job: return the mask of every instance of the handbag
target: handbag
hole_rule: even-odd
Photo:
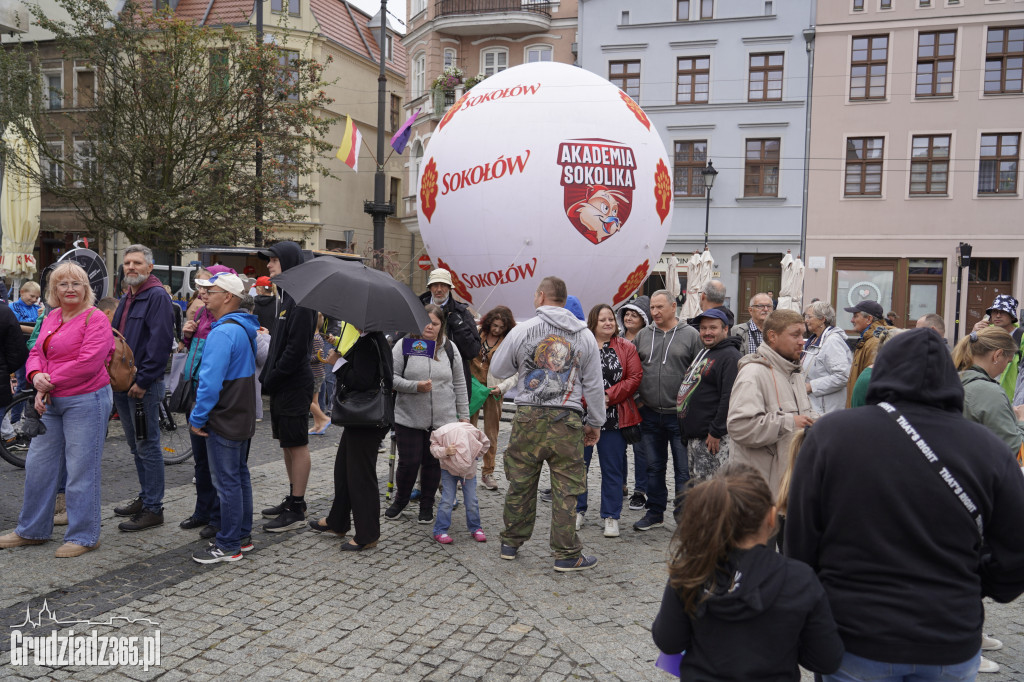
[[[389,411],[391,396],[385,385],[383,361],[376,343],[373,344],[378,355],[380,380],[377,388],[366,390],[353,390],[340,383],[338,387],[331,416],[332,423],[343,427],[384,428],[391,426]]]

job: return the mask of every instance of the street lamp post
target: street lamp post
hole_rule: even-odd
[[[706,198],[706,214],[704,248],[707,251],[709,243],[709,226],[710,204],[710,196],[713,185],[718,172],[713,166],[711,160],[708,160],[706,168],[702,169],[701,174],[704,185]]]
[[[973,249],[972,245],[964,242],[960,242],[957,248],[957,270],[956,293],[956,306],[954,318],[953,343],[956,344],[959,337],[961,321],[961,292],[963,268],[970,268],[970,261]]]

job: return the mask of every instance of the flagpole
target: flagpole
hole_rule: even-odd
[[[380,21],[380,30],[378,43],[379,55],[377,136],[376,172],[374,178],[374,198],[372,202],[364,202],[364,211],[373,217],[373,267],[382,271],[386,218],[395,212],[395,208],[385,201],[384,145],[386,84],[387,80],[385,70],[387,26],[387,0],[381,0]]]

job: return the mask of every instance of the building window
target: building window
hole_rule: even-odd
[[[630,21],[630,12],[627,10],[621,12],[620,17],[620,25],[629,25]]]
[[[887,60],[889,36],[885,35],[875,36],[854,37],[852,45],[850,100],[863,100],[884,99],[886,94]]]
[[[674,170],[674,194],[678,197],[691,197],[704,196],[705,189],[701,172],[706,166],[707,158],[707,140],[691,140],[689,141],[675,141]]]
[[[414,99],[422,96],[425,92],[425,53],[421,52],[414,56],[413,60],[412,77],[412,96]]]
[[[845,189],[845,196],[881,196],[881,186],[884,144],[884,138],[878,137],[868,138],[848,138],[846,148]]]
[[[227,50],[216,49],[209,52],[209,84],[211,92],[218,94],[226,92],[229,87],[230,78],[229,73],[229,55]]]
[[[931,6],[931,0],[919,0],[919,7],[926,8]]]
[[[1016,194],[1018,172],[1020,133],[1002,133],[1000,134],[982,134],[981,139],[978,194]]]
[[[880,0],[880,9],[885,10],[892,9],[892,0]]]
[[[705,55],[700,57],[682,57],[677,59],[677,104],[708,103],[710,71],[710,57]]]
[[[453,48],[445,48],[443,52],[443,63],[445,68],[449,67],[453,67],[457,65],[457,51]]]
[[[91,69],[87,69],[76,67],[74,77],[75,75],[74,103],[78,107],[91,107],[95,105],[96,83],[95,72]]]
[[[525,63],[542,62],[548,62],[552,61],[553,53],[553,47],[546,45],[539,45],[526,48],[525,55]]]
[[[1022,83],[1024,83],[1024,26],[1020,27],[990,28],[988,32],[985,71],[985,94],[1022,93]]]
[[[702,20],[714,18],[714,0],[700,0],[700,9],[701,15],[700,17]]]
[[[780,148],[780,138],[746,140],[744,195],[748,197],[767,196],[778,196]]]
[[[293,159],[289,155],[283,154],[279,154],[275,156],[278,166],[283,195],[289,198],[298,198],[299,192],[299,183],[298,172]]]
[[[401,124],[400,118],[401,114],[401,99],[398,95],[392,94],[390,96],[390,129],[392,132],[397,131]]]
[[[784,53],[771,53],[769,54],[752,54],[749,58],[749,68],[748,101],[780,101],[782,97],[783,69]]]
[[[388,62],[393,60],[393,36],[389,34],[385,34],[385,58]]]
[[[401,183],[400,178],[395,177],[391,177],[389,185],[389,203],[395,207],[396,213],[395,217],[399,217],[397,214],[399,205],[399,201],[401,197]]]
[[[417,193],[419,189],[419,179],[420,171],[424,154],[424,149],[422,144],[418,140],[413,144],[412,157],[412,162],[410,170],[412,176],[409,184]]]
[[[414,16],[426,10],[427,4],[427,0],[412,0],[411,9],[411,15]]]
[[[98,165],[94,143],[90,140],[76,140],[74,142],[74,161],[78,176],[76,184],[80,185],[91,180],[98,173]]]
[[[295,16],[300,16],[300,0],[271,0],[271,11],[277,13],[284,13],[285,2],[287,2],[287,10],[290,15]]]
[[[640,60],[632,61],[615,61],[609,62],[609,75],[608,80],[614,85],[618,87],[635,100],[639,100],[640,68]]]
[[[481,51],[481,72],[486,76],[490,76],[505,70],[508,68],[508,50],[504,48],[492,48]]]
[[[299,51],[281,50],[279,57],[279,65],[282,80],[285,90],[280,94],[288,99],[295,101],[299,99],[298,87],[299,83],[299,76],[297,63],[299,59]]]
[[[916,96],[921,97],[952,96],[953,92],[954,69],[957,32],[953,31],[923,32],[918,35],[917,59]]]
[[[46,180],[46,184],[50,186],[59,186],[63,184],[64,178],[63,162],[64,152],[64,146],[63,142],[46,142],[48,156],[40,159],[40,166]]]
[[[44,82],[45,104],[47,109],[52,110],[57,110],[62,108],[63,104],[63,70],[57,71],[44,72],[43,77]]]
[[[915,136],[912,141],[910,183],[910,195],[946,195],[948,191],[948,182],[950,151],[950,135],[930,135],[928,136]]]
[[[677,21],[688,21],[690,17],[690,0],[677,0]]]
[[[853,0],[853,8],[852,6],[853,11],[864,11],[864,0]]]

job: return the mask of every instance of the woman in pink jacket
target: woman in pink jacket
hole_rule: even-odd
[[[27,456],[24,500],[16,531],[0,538],[0,548],[41,544],[49,540],[53,529],[53,510],[61,467],[67,470],[66,501],[68,523],[64,545],[57,550],[56,558],[76,557],[98,546],[100,534],[100,472],[105,430],[112,406],[112,394],[106,366],[115,344],[107,316],[93,306],[95,297],[84,270],[74,262],[60,264],[51,274],[47,294],[47,304],[54,308],[42,322],[39,335],[26,363],[26,375],[36,389],[35,409],[41,414],[46,433],[33,438]]]

